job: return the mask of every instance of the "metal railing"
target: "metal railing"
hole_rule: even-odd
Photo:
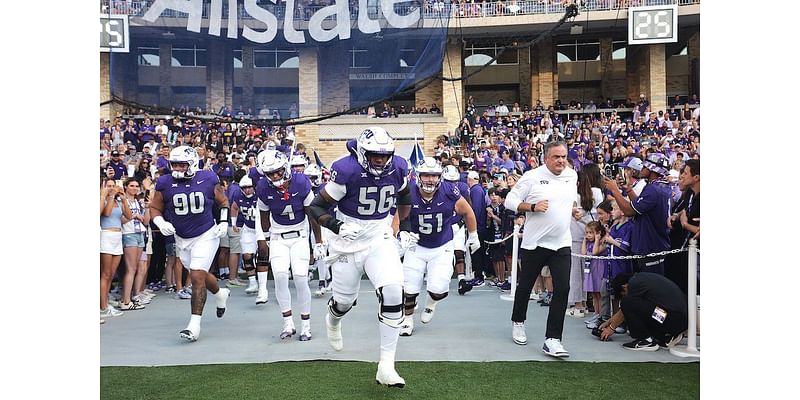
[[[421,7],[421,15],[422,19],[461,18],[469,18],[547,14],[561,14],[565,12],[564,1],[552,0],[521,0],[457,2],[425,0]],[[656,5],[693,5],[700,4],[700,0],[584,0],[580,8],[581,12],[590,11],[602,11],[626,9],[633,6]],[[125,14],[141,18],[155,0],[100,0],[101,13]],[[298,1],[293,12],[295,20],[308,21],[314,13],[325,6],[309,4],[303,1]],[[276,5],[269,1],[260,1],[259,6],[275,15],[279,19],[284,18],[286,10],[285,4]],[[400,15],[405,15],[420,8],[420,4],[410,5],[395,4],[394,9]],[[166,10],[161,17],[178,18],[187,18],[187,13],[170,10]],[[350,0],[350,20],[358,20],[358,1]],[[244,9],[243,4],[239,3],[237,14],[240,19],[253,19]],[[370,5],[367,14],[372,18],[377,18],[380,14],[378,5]],[[210,3],[206,2],[203,9],[203,18],[210,15]],[[223,15],[227,15],[227,1],[223,1]]]

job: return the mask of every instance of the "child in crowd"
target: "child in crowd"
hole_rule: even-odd
[[[605,260],[591,258],[593,259],[584,259],[584,290],[591,296],[594,309],[594,319],[600,319],[602,315],[601,296],[602,287],[604,286],[603,277],[605,270]],[[581,247],[581,255],[605,255],[606,247],[606,243],[602,240],[606,235],[606,230],[600,222],[596,221],[591,221],[586,225],[585,234]]]
[[[608,244],[608,256],[626,256],[631,254],[630,250],[631,230],[632,224],[629,219],[619,208],[616,202],[611,200],[612,210],[611,214],[613,222],[608,233],[603,239],[603,243]],[[633,271],[631,260],[625,259],[612,259],[608,261],[604,277],[607,281],[611,281],[618,275],[622,273],[632,273]],[[612,300],[613,314],[619,310],[620,299],[618,295],[612,292]],[[624,324],[617,328],[617,333],[625,333],[625,329]]]
[[[503,219],[505,208],[502,203],[502,199],[498,193],[498,188],[489,188],[488,193],[491,202],[487,208],[487,216],[488,234],[492,241],[497,241],[503,239]],[[488,250],[490,258],[494,268],[495,278],[487,283],[493,286],[497,286],[504,283],[506,274],[505,269],[505,250],[504,243],[490,244]]]

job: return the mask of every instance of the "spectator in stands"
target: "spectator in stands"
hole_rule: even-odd
[[[636,255],[643,256],[668,250],[670,246],[666,226],[669,213],[670,189],[665,177],[669,167],[666,157],[660,153],[652,153],[644,160],[641,174],[648,182],[639,196],[632,202],[627,202],[620,190],[616,180],[605,177],[604,182],[606,189],[610,191],[624,215],[633,218],[631,252]],[[635,260],[634,271],[653,272],[664,275],[664,256],[650,256]]]
[[[106,166],[106,168],[113,168],[114,172],[112,179],[117,180],[121,180],[126,176],[127,172],[127,167],[121,159],[122,156],[120,152],[116,150],[113,150],[110,155],[111,159]]]
[[[487,266],[488,262],[486,259],[486,240],[490,240],[487,236],[487,210],[486,212],[487,203],[486,194],[482,186],[478,172],[474,171],[468,171],[466,180],[470,191],[469,196],[470,203],[477,220],[478,230],[478,234],[481,239],[481,246],[478,250],[471,254],[472,266],[475,278],[468,282],[471,286],[476,287],[484,286],[484,271],[488,271]]]
[[[131,217],[122,216],[122,230],[123,252],[126,270],[122,280],[122,302],[119,308],[124,311],[144,309],[143,300],[139,295],[138,288],[134,284],[135,279],[142,283],[147,271],[147,264],[140,269],[140,260],[145,247],[145,236],[147,224],[149,223],[149,209],[145,208],[137,196],[140,190],[140,183],[133,178],[127,178],[124,182],[124,200],[131,212]]]
[[[123,313],[110,304],[108,297],[112,279],[121,260],[123,252],[122,231],[122,217],[132,218],[132,213],[123,197],[125,192],[121,186],[117,186],[114,180],[105,181],[100,194],[100,225],[101,229],[100,238],[100,318],[102,323],[104,318],[122,315]]]
[[[692,159],[687,161],[681,172],[679,179],[679,185],[683,194],[673,207],[667,225],[670,230],[670,243],[672,249],[685,248],[688,244],[689,240],[699,233],[699,221],[695,221],[700,217],[700,161]],[[670,254],[666,257],[665,276],[674,282],[684,294],[688,294],[688,278],[687,273],[688,253],[683,252]]]
[[[499,99],[498,104],[495,108],[495,112],[501,115],[501,116],[509,113],[508,107],[504,104],[503,99]]]

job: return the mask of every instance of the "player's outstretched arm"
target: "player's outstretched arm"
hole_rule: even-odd
[[[339,233],[339,228],[344,223],[327,212],[328,209],[333,207],[337,202],[327,193],[324,187],[314,198],[311,203],[307,208],[310,216],[314,220],[322,227],[326,228],[337,234]]]

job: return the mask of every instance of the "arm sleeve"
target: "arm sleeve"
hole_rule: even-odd
[[[314,198],[315,197],[313,191],[309,191],[309,192],[305,199],[303,203],[306,207],[310,205]]]
[[[270,210],[269,206],[260,199],[258,199],[257,206],[259,211],[268,211]]]

